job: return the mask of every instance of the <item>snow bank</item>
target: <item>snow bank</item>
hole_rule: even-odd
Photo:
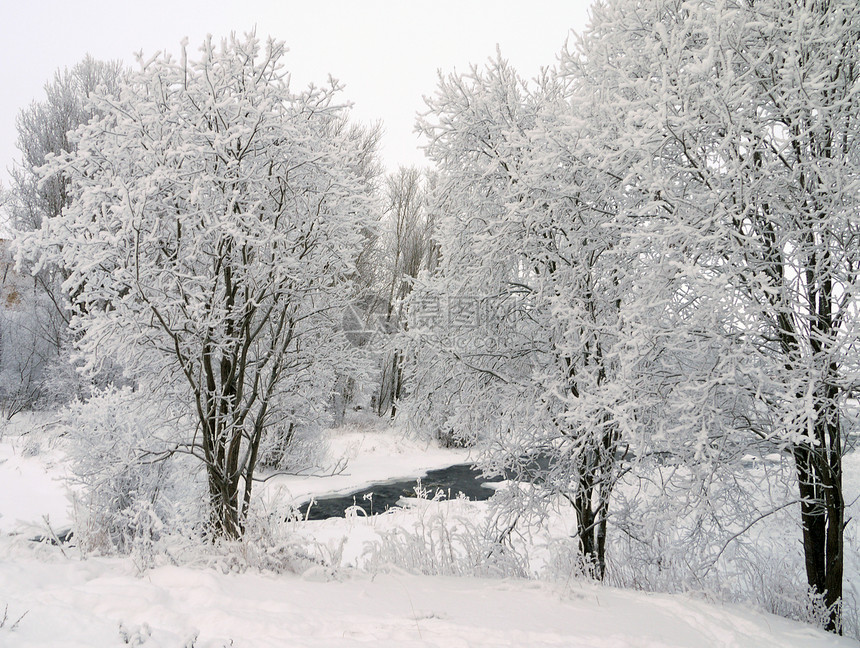
[[[221,574],[215,571],[163,566],[135,578],[130,562],[100,559],[50,561],[18,558],[0,558],[0,580],[11,620],[26,612],[14,630],[0,627],[0,644],[9,648],[52,646],[99,648],[127,644],[150,646],[335,648],[341,646],[372,645],[376,648],[422,646],[488,648],[562,646],[578,648],[754,646],[760,648],[851,646],[855,643],[794,622],[732,606],[719,606],[682,596],[649,595],[578,583],[562,588],[528,582],[386,574],[372,577],[355,573],[341,576],[342,580],[316,580],[320,572],[313,570],[306,575]]]

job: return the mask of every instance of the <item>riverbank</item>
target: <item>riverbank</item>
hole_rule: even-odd
[[[416,437],[399,426],[393,425],[372,415],[361,415],[353,413],[342,426],[328,431],[326,460],[319,466],[299,475],[269,475],[256,494],[265,507],[276,501],[287,501],[297,505],[314,497],[324,497],[349,494],[376,483],[413,480],[424,475],[427,471],[470,462],[472,457],[467,449],[443,448],[435,441]]]

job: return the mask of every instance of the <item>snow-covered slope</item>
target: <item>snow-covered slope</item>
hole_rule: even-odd
[[[231,572],[229,556],[212,559],[212,567],[201,566],[207,556],[194,560],[195,566],[166,566],[140,570],[135,558],[81,558],[77,551],[28,542],[34,529],[45,528],[43,514],[58,528],[69,517],[61,452],[44,443],[35,455],[24,447],[39,442],[10,432],[0,442],[0,617],[0,646],[11,648],[95,648],[126,645],[182,648],[263,647],[414,646],[535,648],[545,646],[610,648],[634,646],[658,648],[856,646],[855,642],[804,625],[741,607],[715,604],[687,596],[656,595],[614,589],[576,581],[560,584],[544,584],[533,581],[417,576],[390,569],[372,575],[349,569],[333,571],[296,561],[296,573]],[[333,454],[350,456],[351,466],[338,477],[273,480],[269,495],[284,488],[297,496],[346,489],[374,478],[406,476],[422,465],[423,445],[394,439],[378,429],[346,429],[332,440]],[[348,520],[310,524],[294,537],[322,543],[338,536],[354,536],[357,547],[377,530],[377,523]],[[445,465],[447,452],[436,449],[429,455],[432,465]],[[465,460],[462,452],[450,452],[450,464]]]
[[[311,571],[306,577],[251,574],[223,574],[213,570],[172,567],[156,568],[136,578],[130,562],[103,560],[49,562],[0,559],[0,582],[8,610],[7,628],[0,628],[0,644],[9,648],[120,646],[124,641],[132,645],[219,648],[223,646],[332,648],[340,646],[408,647],[413,646],[516,648],[551,646],[603,648],[650,647],[798,647],[851,646],[856,644],[793,622],[735,607],[718,606],[682,596],[648,595],[577,583],[563,588],[524,582],[386,574],[374,577],[358,574],[341,575],[338,580],[318,580],[319,572]],[[8,626],[26,612],[14,631]]]

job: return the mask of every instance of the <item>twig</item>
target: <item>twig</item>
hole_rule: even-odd
[[[0,619],[0,628],[4,628],[8,620],[8,602],[4,607],[2,619]],[[10,632],[15,630],[18,626],[22,619],[28,614],[29,610],[26,610],[9,628]]]
[[[15,630],[18,626],[21,621],[29,612],[29,610],[26,610],[9,628],[10,632]]]
[[[753,526],[760,521],[772,515],[780,510],[801,502],[801,500],[792,500],[781,505],[761,515],[753,520],[742,529],[728,538],[724,543],[713,559],[710,561],[712,566],[716,563],[727,548],[729,544],[745,533]]]
[[[263,477],[254,477],[253,480],[256,483],[264,483],[275,477],[282,476],[296,476],[322,478],[345,474],[345,471],[348,466],[348,458],[340,458],[330,471],[312,473],[305,470],[293,471],[282,470],[273,472]]]
[[[43,515],[42,518],[51,537],[53,541],[60,550],[62,554],[66,559],[68,556],[64,550],[63,545],[58,536],[53,529],[49,521],[49,515]]]

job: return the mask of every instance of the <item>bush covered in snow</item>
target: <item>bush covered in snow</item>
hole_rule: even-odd
[[[151,557],[156,544],[168,534],[190,530],[202,522],[205,501],[201,501],[205,484],[196,465],[182,452],[183,419],[168,419],[161,408],[147,400],[145,395],[124,388],[104,390],[86,401],[70,404],[63,413],[65,435],[70,442],[71,468],[78,486],[75,501],[75,532],[79,546],[85,551],[136,553],[145,558]]]

